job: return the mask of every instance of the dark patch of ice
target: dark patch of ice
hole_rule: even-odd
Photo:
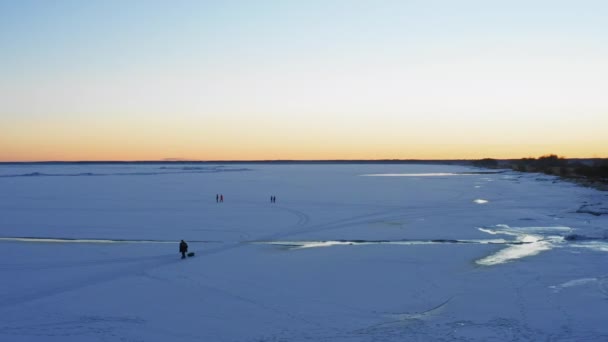
[[[462,241],[451,239],[434,239],[429,241],[432,241],[430,242],[443,243],[471,243],[471,241]]]
[[[596,216],[607,215],[608,213],[608,209],[601,207],[597,206],[600,204],[582,204],[576,211],[576,213],[581,213],[590,214]]]
[[[587,236],[579,234],[569,234],[565,236],[564,235],[564,239],[568,241],[584,241],[603,240],[607,240],[607,236],[599,237]]]

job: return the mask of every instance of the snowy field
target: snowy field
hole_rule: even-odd
[[[0,341],[486,341],[607,341],[608,333],[608,214],[608,194],[540,175],[509,172],[494,173],[467,167],[431,165],[138,165],[0,165]],[[185,239],[196,256],[182,261],[178,252],[178,240]],[[224,203],[216,203],[216,194],[224,194]]]

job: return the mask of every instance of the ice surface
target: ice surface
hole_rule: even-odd
[[[361,176],[376,177],[431,177],[452,176],[464,175],[468,175],[470,174],[458,173],[389,173],[385,174],[365,174]]]
[[[556,177],[509,172],[483,174],[477,169],[459,166],[374,164],[358,165],[253,165],[165,164],[51,165],[21,164],[0,167],[0,341],[349,341],[536,341],[540,340],[599,341],[608,339],[608,328],[604,322],[608,307],[607,216],[576,212],[587,203],[605,209],[606,194],[560,181]],[[179,260],[177,241],[185,238],[196,257]],[[224,194],[225,203],[216,203],[215,194]]]

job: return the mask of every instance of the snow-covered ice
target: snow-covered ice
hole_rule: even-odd
[[[0,173],[0,341],[384,341],[608,341],[608,326],[603,322],[608,308],[608,217],[600,211],[608,205],[606,193],[568,183],[551,176],[510,172],[488,173],[464,166],[375,164],[226,164],[3,164]],[[185,239],[197,256],[182,261],[178,252],[178,240]],[[216,203],[215,194],[224,194],[224,203]]]

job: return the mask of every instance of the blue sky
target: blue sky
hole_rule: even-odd
[[[120,149],[116,141],[132,146],[130,153],[113,158],[157,158],[169,153],[196,159],[321,158],[360,157],[428,158],[500,156],[542,153],[560,153],[572,156],[598,156],[607,142],[601,127],[608,125],[608,106],[604,98],[608,85],[608,3],[599,1],[0,1],[0,45],[3,51],[0,72],[0,124],[12,133],[0,140],[8,148],[0,159],[40,159],[46,156],[26,153],[38,146],[52,146],[54,151],[64,151],[65,158],[88,159],[72,145],[83,143],[100,156],[111,158]],[[238,146],[217,145],[218,136],[245,140],[249,146],[244,153]],[[170,127],[169,148],[163,150],[155,139],[164,127]],[[273,149],[268,134],[284,139],[286,147]],[[420,154],[407,147],[421,142]],[[504,128],[513,134],[487,134]],[[485,148],[470,151],[484,141]],[[115,146],[104,152],[103,144]]]

